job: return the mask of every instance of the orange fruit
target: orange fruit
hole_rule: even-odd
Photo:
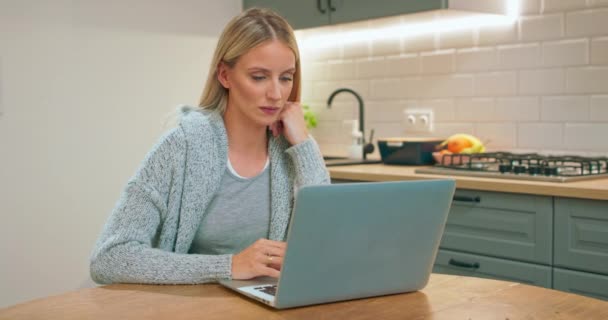
[[[472,142],[467,139],[458,137],[459,138],[453,138],[448,141],[447,148],[450,152],[454,153],[458,153],[464,149],[472,146]]]

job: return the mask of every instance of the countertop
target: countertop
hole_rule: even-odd
[[[63,319],[207,319],[424,319],[608,319],[608,302],[568,293],[511,282],[440,274],[432,274],[429,283],[422,291],[298,308],[277,311],[244,297],[216,284],[196,285],[141,285],[119,284],[80,290],[23,303],[0,310],[0,319],[42,319],[46,320]]]
[[[415,173],[415,170],[423,166],[405,166],[378,164],[367,164],[363,165],[355,165],[328,167],[332,179],[356,180],[361,181],[387,181],[433,179],[439,179],[448,177],[456,179],[456,188],[466,189],[540,195],[601,200],[608,200],[608,178],[569,182],[562,183],[488,178],[421,174]]]

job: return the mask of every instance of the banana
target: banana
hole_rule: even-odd
[[[460,153],[468,154],[475,153],[480,153],[485,152],[485,147],[481,141],[477,137],[467,134],[459,133],[461,134],[455,134],[451,136],[440,144],[439,147],[444,147],[448,144],[451,139],[466,139],[471,143],[471,147],[466,148],[460,151]]]

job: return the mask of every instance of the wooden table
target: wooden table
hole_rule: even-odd
[[[509,282],[458,276],[433,274],[427,288],[418,292],[276,311],[215,284],[182,286],[133,285],[113,285],[81,290],[20,304],[0,310],[0,319],[105,319],[303,319],[495,319],[505,320],[526,319],[608,319],[608,302],[553,290]]]

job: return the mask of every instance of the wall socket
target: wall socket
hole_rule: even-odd
[[[429,133],[433,132],[434,128],[433,121],[433,111],[429,109],[405,109],[403,112],[404,117],[403,121],[405,133]]]

